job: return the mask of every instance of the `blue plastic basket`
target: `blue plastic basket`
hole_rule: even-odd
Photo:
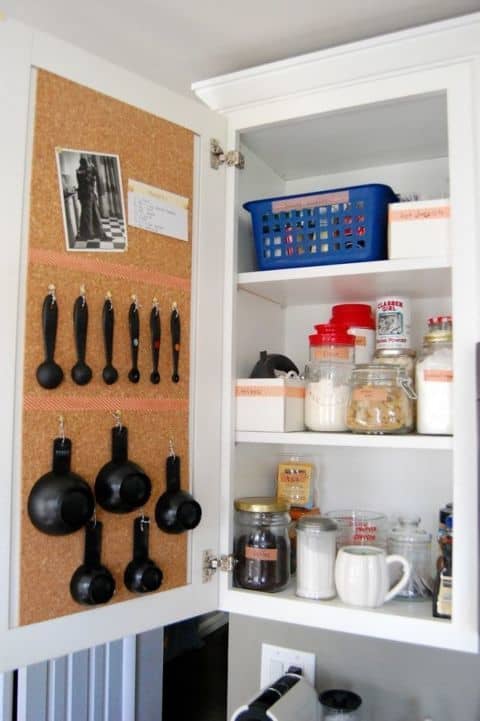
[[[253,232],[259,269],[264,270],[379,260],[387,258],[387,230],[388,204],[398,200],[390,186],[379,184],[364,185],[299,195],[279,197],[247,202],[243,207],[251,213]]]

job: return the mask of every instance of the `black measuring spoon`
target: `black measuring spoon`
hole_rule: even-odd
[[[173,383],[178,383],[180,379],[178,372],[180,345],[180,316],[177,308],[177,304],[173,302],[170,322],[171,336],[172,342],[173,372],[171,379]]]
[[[92,369],[85,363],[87,330],[88,326],[88,308],[85,295],[82,293],[76,300],[74,304],[73,317],[75,342],[77,357],[77,361],[71,371],[71,376],[74,382],[78,385],[84,385],[89,383],[92,377]]]
[[[151,342],[152,346],[152,355],[153,369],[150,378],[151,384],[158,384],[160,381],[160,374],[158,369],[159,363],[159,356],[161,337],[161,322],[158,301],[155,297],[153,300],[153,306],[151,310],[150,317]]]
[[[102,323],[104,342],[106,364],[102,373],[102,378],[107,385],[110,385],[116,382],[118,378],[118,372],[112,363],[113,351],[114,316],[114,312],[112,300],[110,294],[107,294],[106,299],[104,303],[102,315]]]
[[[49,293],[44,300],[42,310],[42,328],[44,343],[45,360],[37,367],[36,376],[38,382],[43,388],[50,389],[56,388],[62,381],[64,376],[62,369],[54,360],[54,356],[58,318],[58,308],[54,286],[49,286]]]
[[[133,301],[130,306],[128,315],[130,336],[132,367],[128,374],[128,379],[133,383],[138,383],[140,379],[140,373],[138,369],[138,359],[139,337],[140,328],[139,317],[138,304],[136,296],[132,296]]]

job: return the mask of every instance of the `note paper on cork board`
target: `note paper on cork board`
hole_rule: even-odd
[[[188,237],[188,211],[189,199],[162,189],[130,179],[128,183],[128,221],[129,225],[155,233],[187,241]]]

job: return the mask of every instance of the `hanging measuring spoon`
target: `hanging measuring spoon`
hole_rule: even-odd
[[[173,373],[171,379],[173,383],[178,383],[180,379],[178,372],[180,345],[180,316],[175,301],[172,305],[172,309],[170,323],[172,346],[173,368]]]
[[[44,300],[42,310],[42,329],[44,345],[45,360],[37,367],[36,376],[38,382],[43,388],[50,389],[56,388],[62,381],[64,376],[62,369],[54,360],[54,355],[57,329],[58,319],[58,305],[56,300],[55,285],[48,285],[48,294]]]
[[[153,369],[150,377],[151,383],[156,384],[160,383],[160,374],[158,369],[159,365],[159,356],[161,337],[161,323],[158,299],[154,296],[152,303],[152,307],[150,315],[151,345],[152,343],[152,357]]]
[[[128,314],[131,351],[132,367],[128,374],[129,380],[133,383],[138,383],[140,379],[140,373],[138,369],[138,360],[139,338],[140,329],[139,316],[139,309],[138,300],[136,295],[131,295],[132,301],[129,310],[129,316]]]
[[[88,306],[86,301],[85,288],[82,284],[80,291],[81,295],[76,300],[74,304],[73,317],[75,342],[77,357],[77,361],[71,371],[71,376],[74,382],[78,385],[85,385],[89,383],[92,377],[92,369],[85,363],[87,333],[88,325]]]
[[[118,378],[118,372],[112,363],[113,351],[114,317],[114,312],[111,293],[107,292],[102,313],[102,323],[104,343],[106,364],[103,370],[102,375],[104,382],[108,385],[115,383]]]

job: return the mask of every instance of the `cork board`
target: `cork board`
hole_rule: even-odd
[[[38,70],[32,159],[25,323],[22,443],[22,498],[19,613],[21,626],[85,610],[69,596],[70,577],[83,561],[84,529],[65,536],[48,536],[35,528],[27,515],[28,496],[36,480],[51,469],[53,440],[58,434],[58,417],[63,414],[66,434],[72,441],[72,470],[93,485],[98,471],[111,457],[112,412],[119,409],[129,432],[129,458],[142,467],[152,481],[152,497],[142,510],[150,517],[150,556],[161,568],[165,577],[158,593],[187,583],[187,534],[171,535],[160,531],[154,521],[154,505],[165,488],[165,463],[171,439],[181,460],[181,485],[188,488],[188,404],[191,255],[191,222],[194,139],[192,132],[146,112],[49,73]],[[55,152],[56,147],[75,148],[119,156],[125,204],[129,177],[189,198],[189,242],[182,241],[128,226],[128,250],[123,253],[66,252]],[[97,506],[97,518],[103,522],[102,563],[108,567],[116,580],[116,593],[109,604],[138,597],[125,588],[122,577],[133,552],[133,523],[140,510],[125,514],[111,514]],[[55,358],[64,371],[64,381],[54,390],[45,390],[37,384],[35,373],[44,356],[40,311],[50,283],[55,285],[58,305],[58,325]],[[69,374],[76,361],[73,331],[73,304],[85,284],[89,313],[86,360],[94,372],[90,384],[78,387]],[[105,362],[101,320],[106,292],[112,292],[115,315],[113,362],[119,373],[118,382],[108,387],[101,378]],[[131,362],[127,313],[134,293],[140,302],[139,384],[132,384],[127,377]],[[149,318],[153,296],[159,299],[162,330],[158,386],[149,382],[152,368]],[[171,383],[172,359],[169,312],[176,301],[181,319],[180,383]]]

